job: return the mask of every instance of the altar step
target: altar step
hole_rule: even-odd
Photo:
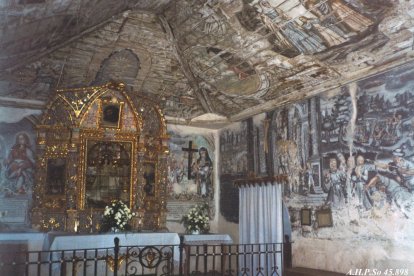
[[[315,269],[305,268],[298,267],[294,268],[286,269],[285,274],[287,276],[342,276],[346,274],[344,274],[335,272],[319,270]]]

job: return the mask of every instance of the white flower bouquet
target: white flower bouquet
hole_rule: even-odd
[[[110,205],[105,207],[103,218],[101,226],[101,231],[104,232],[110,231],[111,229],[118,230],[130,230],[131,226],[128,223],[131,218],[136,215],[131,211],[126,204],[119,200],[112,200]]]
[[[186,229],[187,234],[188,233],[207,233],[209,230],[209,208],[207,204],[202,204],[204,205],[197,205],[190,209],[188,213],[182,217],[181,221]]]

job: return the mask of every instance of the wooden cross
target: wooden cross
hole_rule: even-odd
[[[191,177],[191,170],[192,162],[193,152],[198,152],[198,149],[193,149],[192,146],[192,141],[189,141],[189,145],[188,148],[184,148],[183,146],[182,150],[188,152],[188,178],[190,181]]]

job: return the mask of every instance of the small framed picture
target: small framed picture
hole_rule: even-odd
[[[316,218],[318,225],[319,229],[321,227],[332,227],[333,225],[332,212],[330,208],[326,209],[316,210]]]
[[[302,208],[300,212],[301,220],[301,225],[311,226],[311,209],[309,208]]]
[[[101,111],[101,124],[99,124],[103,127],[116,128],[120,128],[120,123],[122,116],[122,112],[123,102],[116,102],[108,101],[104,100],[103,102],[102,100]]]

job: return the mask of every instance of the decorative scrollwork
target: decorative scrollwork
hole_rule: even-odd
[[[161,251],[157,248],[153,246],[146,246],[140,251],[139,256],[139,261],[141,265],[147,268],[154,268],[158,266],[162,260],[162,255]]]

